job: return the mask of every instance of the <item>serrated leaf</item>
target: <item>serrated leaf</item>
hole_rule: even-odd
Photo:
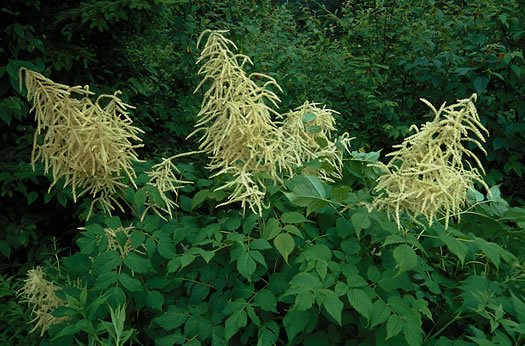
[[[147,195],[145,190],[143,189],[139,189],[141,190],[136,191],[134,197],[134,202],[137,207],[139,207],[144,206],[146,199]]]
[[[288,313],[284,316],[283,320],[283,324],[285,328],[288,337],[289,343],[293,340],[295,336],[304,330],[309,321],[309,313],[305,311],[288,311]]]
[[[368,228],[371,224],[370,220],[366,211],[362,211],[362,212],[353,213],[351,217],[351,221],[354,228],[354,229],[358,235],[361,230]]]
[[[277,304],[277,300],[275,296],[272,292],[273,291],[266,289],[262,289],[264,290],[259,291],[255,297],[254,300],[254,304],[258,305],[261,309],[266,311],[277,312],[276,308]]]
[[[208,197],[211,191],[207,189],[205,189],[198,191],[193,197],[191,203],[191,210],[193,210],[201,206]]]
[[[405,338],[410,346],[418,346],[422,345],[423,339],[423,332],[417,320],[412,318],[407,321],[403,326],[403,331]]]
[[[266,240],[264,239],[255,239],[250,242],[250,247],[251,249],[260,250],[264,250],[272,248],[271,244]]]
[[[264,228],[261,234],[262,239],[270,240],[276,237],[281,231],[282,230],[280,224],[278,220],[274,218],[270,218],[266,223]]]
[[[418,257],[415,251],[409,246],[404,244],[398,246],[394,249],[393,256],[398,264],[400,269],[398,274],[412,269],[416,267],[417,263]]]
[[[453,254],[457,256],[463,266],[463,264],[466,256],[468,252],[468,249],[466,245],[461,241],[455,238],[449,234],[447,233],[443,233],[441,234],[440,235],[440,239],[445,243],[447,247]]]
[[[326,261],[321,260],[317,260],[319,261],[316,261],[316,265],[315,267],[318,274],[322,281],[324,281],[325,278],[327,273],[327,269],[328,265]]]
[[[159,311],[162,311],[162,307],[164,303],[165,299],[161,292],[160,292],[156,290],[149,290],[146,296],[146,302],[147,306]]]
[[[88,256],[78,253],[74,254],[74,255],[67,257],[63,259],[64,265],[68,272],[75,275],[81,275],[87,273],[91,267],[92,263]]]
[[[339,325],[341,325],[341,316],[343,308],[343,303],[337,296],[334,291],[327,290],[323,290],[324,299],[323,302],[323,306],[332,317],[336,320]]]
[[[237,269],[242,276],[249,280],[251,279],[251,275],[255,272],[256,268],[256,263],[252,257],[251,257],[249,252],[243,252],[239,257],[237,261]]]
[[[391,314],[391,310],[386,304],[383,300],[377,299],[372,305],[370,316],[370,328],[372,328],[379,324],[384,323],[388,319]]]
[[[345,200],[347,198],[350,191],[350,187],[346,186],[339,186],[333,188],[332,193],[333,196],[336,201],[341,202]]]
[[[176,249],[175,245],[171,242],[171,239],[162,239],[158,242],[157,246],[157,250],[161,256],[167,259],[170,259],[176,256]]]
[[[474,81],[474,89],[475,89],[477,94],[480,95],[484,92],[487,87],[489,81],[490,80],[484,77],[476,77]]]
[[[143,286],[141,282],[137,279],[130,276],[126,273],[120,273],[119,277],[119,281],[122,285],[124,287],[128,290],[132,292],[137,292],[143,289]]]
[[[367,281],[358,274],[351,274],[347,276],[347,283],[349,287],[354,288],[359,287],[363,287],[368,285]]]
[[[322,286],[322,282],[315,276],[309,273],[305,272],[301,272],[297,274],[289,281],[290,285],[299,287],[311,290],[317,290],[321,288]]]
[[[121,264],[122,260],[118,253],[114,250],[112,250],[107,252],[103,252],[94,259],[92,266],[94,273],[98,274],[102,274],[111,271],[115,268]]]
[[[389,318],[386,325],[387,335],[386,339],[388,339],[397,335],[401,332],[403,328],[403,323],[404,325],[402,318],[400,317],[396,314],[392,314]]]
[[[308,223],[312,223],[312,221],[308,220],[305,216],[300,213],[296,212],[286,212],[288,213],[283,213],[281,216],[281,221],[285,224],[289,224]]]
[[[287,233],[280,233],[274,240],[274,244],[276,248],[280,253],[283,257],[286,263],[288,263],[288,257],[290,253],[294,250],[295,246],[295,242],[292,236]]]
[[[138,249],[143,243],[146,238],[146,236],[143,232],[136,230],[132,232],[129,239],[130,239],[131,246],[135,249]]]
[[[314,303],[315,296],[313,292],[307,290],[301,289],[299,293],[297,294],[296,295],[295,303],[292,308],[294,310],[301,311],[305,311],[311,308]]]
[[[124,258],[124,264],[131,270],[135,272],[143,274],[144,273],[151,272],[153,269],[150,261],[149,258],[146,258],[142,257],[135,253],[129,253],[127,257]]]
[[[225,324],[225,337],[227,341],[231,339],[231,337],[237,333],[239,329],[244,327],[247,323],[247,315],[245,311],[244,310],[240,310],[235,312],[226,319]]]
[[[258,335],[257,346],[271,346],[275,345],[278,339],[279,333],[279,328],[277,324],[273,321],[266,321],[263,326],[263,327],[259,329]]]
[[[308,208],[307,209],[307,214],[319,210],[325,206],[330,202],[327,198],[327,193],[322,182],[317,177],[305,175],[303,176],[303,182],[297,184],[292,190],[292,192],[284,193],[291,203]]]
[[[98,276],[92,290],[97,291],[105,290],[106,289],[110,286],[114,284],[118,281],[118,276],[117,272],[113,271],[109,271]]]
[[[153,319],[153,321],[166,330],[169,331],[177,328],[184,324],[188,316],[178,311],[169,311],[160,316]]]
[[[360,289],[354,288],[356,289],[350,289],[347,294],[347,298],[354,309],[362,315],[369,320],[372,312],[372,301],[364,291]]]
[[[186,343],[186,338],[180,333],[174,333],[176,334],[172,334],[165,336],[159,337],[154,339],[155,343],[155,345],[164,346],[171,346],[175,344],[179,344],[182,345]]]

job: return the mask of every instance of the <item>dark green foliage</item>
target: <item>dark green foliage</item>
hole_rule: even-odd
[[[108,1],[52,2],[3,1],[0,16],[2,47],[0,51],[0,229],[0,327],[0,344],[74,344],[127,342],[164,345],[183,344],[331,345],[338,344],[523,345],[525,326],[524,250],[525,246],[525,193],[521,183],[525,158],[523,26],[525,12],[520,1],[314,1]],[[215,208],[228,197],[225,191],[215,191],[224,177],[210,178],[202,157],[192,157],[187,164],[177,163],[185,179],[195,183],[182,188],[175,217],[168,222],[151,213],[139,220],[147,202],[159,199],[158,191],[146,184],[146,173],[159,157],[197,148],[197,144],[184,138],[191,132],[203,95],[192,93],[200,78],[196,75],[197,37],[205,28],[230,30],[229,36],[254,63],[253,71],[268,73],[283,87],[281,113],[310,99],[339,111],[338,128],[356,137],[352,144],[357,151],[345,163],[343,180],[329,185],[304,175],[286,182],[286,187],[268,186],[270,207],[261,217],[252,214],[242,215],[234,206]],[[130,189],[124,197],[131,209],[110,218],[97,210],[87,226],[83,224],[91,201],[87,197],[74,206],[69,189],[46,190],[50,182],[39,165],[34,172],[29,164],[34,130],[33,117],[18,85],[18,67],[32,68],[62,83],[88,85],[96,92],[123,91],[124,100],[137,108],[132,115],[136,124],[146,131],[142,153],[147,162],[136,165],[138,190]],[[491,136],[487,142],[487,179],[493,197],[473,190],[461,221],[445,229],[439,220],[431,227],[404,216],[402,231],[383,212],[367,209],[379,170],[368,166],[407,134],[409,126],[430,120],[426,106],[417,101],[422,96],[437,105],[470,96],[475,91],[479,96],[476,107]],[[52,281],[63,288],[56,294],[69,304],[55,310],[55,316],[71,316],[71,322],[53,326],[41,339],[38,331],[28,335],[31,308],[15,298],[25,272],[34,266],[43,264]],[[133,226],[131,232],[117,231],[113,244],[106,236],[105,229],[117,229]]]

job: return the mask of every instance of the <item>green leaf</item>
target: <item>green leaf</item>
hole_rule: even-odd
[[[404,325],[402,318],[400,317],[396,314],[392,314],[389,318],[386,325],[387,335],[386,339],[388,339],[397,335],[401,332],[403,328],[403,323]]]
[[[181,345],[186,344],[186,338],[180,333],[176,333],[156,338],[154,339],[155,345],[164,346],[171,346],[175,344],[179,344]]]
[[[367,229],[371,224],[370,220],[366,211],[362,211],[362,212],[353,213],[351,217],[351,221],[354,228],[357,234],[359,235],[360,231],[364,229]]]
[[[0,253],[6,257],[10,257],[11,249],[7,242],[4,240],[0,240]]]
[[[91,267],[92,263],[88,256],[84,255],[80,253],[77,253],[73,255],[63,259],[64,266],[68,272],[78,276],[82,275],[87,273]]]
[[[273,291],[266,289],[262,289],[264,290],[259,291],[255,297],[254,300],[254,304],[258,305],[261,309],[267,311],[276,312],[277,314],[276,306],[277,308],[277,300],[275,296],[272,292]]]
[[[114,284],[118,281],[118,276],[117,272],[113,271],[109,271],[98,276],[92,290],[97,291],[101,291],[106,289],[110,286]]]
[[[418,346],[422,345],[423,341],[423,331],[420,326],[420,321],[414,318],[410,318],[403,326],[403,331],[405,338],[410,346]]]
[[[64,336],[73,335],[81,331],[84,331],[89,330],[90,326],[90,322],[87,320],[83,319],[71,324],[70,324],[61,329],[59,333],[58,334],[54,336],[52,340],[55,340],[59,338]]]
[[[171,259],[176,256],[176,249],[175,245],[171,242],[171,239],[160,239],[157,245],[157,250],[161,256],[167,259]]]
[[[484,77],[477,77],[474,81],[474,88],[477,94],[480,95],[484,92],[488,84],[489,81],[490,80]]]
[[[297,183],[292,192],[284,193],[291,203],[308,208],[307,209],[307,214],[319,210],[325,206],[330,202],[327,198],[327,193],[322,182],[316,176],[303,175],[303,182]]]
[[[415,251],[409,246],[405,244],[402,244],[395,248],[393,253],[393,257],[394,257],[399,266],[400,270],[398,274],[412,269],[416,267],[417,263],[418,257]]]
[[[358,274],[351,274],[347,276],[347,282],[348,286],[352,288],[361,287],[367,286],[368,284],[366,280]]]
[[[305,216],[300,213],[296,212],[290,212],[286,213],[281,214],[281,221],[285,224],[289,224],[308,223],[308,222],[312,223],[313,222],[304,217]]]
[[[188,316],[178,311],[168,311],[162,315],[153,319],[153,322],[156,323],[164,329],[168,331],[175,329],[179,327],[184,324]]]
[[[115,268],[121,264],[122,260],[118,253],[114,250],[112,250],[107,252],[103,252],[94,259],[92,266],[94,273],[98,274],[102,274],[111,271]]]
[[[341,327],[341,316],[343,308],[343,303],[337,296],[334,291],[326,290],[321,290],[324,297],[323,306],[327,311],[337,322]]]
[[[247,325],[247,315],[245,311],[244,310],[240,310],[235,312],[226,319],[225,324],[225,337],[227,341],[231,339],[231,337],[237,333],[239,329]]]
[[[316,265],[315,267],[318,274],[322,281],[324,281],[325,278],[327,273],[327,269],[328,265],[326,261],[322,260],[318,260],[317,262],[316,260]]]
[[[286,263],[288,263],[288,257],[290,253],[294,250],[295,246],[295,242],[292,236],[287,233],[280,233],[274,240],[274,244],[276,248],[280,253],[283,257]]]
[[[367,276],[369,280],[373,282],[378,282],[380,279],[381,281],[381,272],[378,270],[376,266],[369,266],[367,270]]]
[[[516,312],[518,319],[518,320],[521,324],[525,324],[525,303],[511,292],[510,291],[511,295],[514,309]]]
[[[288,311],[288,313],[284,316],[283,320],[283,324],[285,328],[288,337],[289,343],[293,340],[295,336],[304,330],[309,321],[309,313],[306,311]]]
[[[132,253],[127,254],[129,255],[124,259],[124,263],[129,269],[133,271],[141,274],[146,273],[153,271],[153,268],[149,259],[147,258],[142,257],[137,254],[132,252]]]
[[[290,285],[300,287],[311,290],[315,291],[321,288],[322,288],[322,282],[315,276],[309,273],[305,272],[301,272],[297,274],[289,281]]]
[[[347,294],[347,298],[354,309],[370,321],[372,310],[372,301],[364,291],[360,289],[350,289]]]
[[[198,191],[193,197],[191,203],[191,210],[193,210],[201,206],[210,194],[210,190],[206,189],[205,189]]]
[[[241,254],[237,261],[237,269],[241,275],[245,277],[246,279],[251,280],[251,275],[255,272],[256,268],[256,263],[252,257],[251,257],[249,252],[244,252],[246,253]]]
[[[139,189],[141,190],[136,191],[134,197],[134,202],[137,207],[141,207],[144,206],[146,199],[147,195],[145,190],[143,189]]]
[[[468,248],[463,242],[459,240],[447,233],[443,233],[441,234],[440,235],[440,239],[445,243],[447,247],[453,254],[457,256],[463,266],[465,258],[468,252]]]
[[[372,305],[370,316],[370,328],[372,328],[379,324],[384,323],[388,319],[391,314],[391,310],[386,304],[383,300],[377,299]]]
[[[119,280],[119,281],[122,285],[124,287],[130,291],[133,292],[137,292],[142,290],[143,286],[141,282],[137,279],[132,277],[125,273],[120,273]]]
[[[250,242],[250,248],[253,249],[258,250],[262,250],[271,249],[272,247],[270,243],[267,240],[263,239],[255,239]]]
[[[316,119],[318,117],[313,113],[309,112],[309,113],[304,114],[303,119],[302,118],[303,123],[307,123],[312,121]]]
[[[314,293],[311,291],[303,289],[291,289],[286,292],[293,295],[293,291],[300,291],[296,295],[295,303],[292,308],[292,310],[302,311],[306,311],[311,308],[314,303],[315,297]]]
[[[154,309],[154,310],[163,311],[162,307],[164,303],[165,299],[161,292],[160,292],[156,290],[149,290],[146,296],[146,302],[147,306],[148,306]]]
[[[38,193],[34,191],[31,191],[27,196],[27,205],[31,205],[37,198],[38,197]]]
[[[333,196],[336,201],[341,202],[345,200],[347,198],[350,191],[350,187],[348,186],[338,186],[333,188],[332,193]]]
[[[282,230],[280,224],[278,220],[274,218],[270,218],[266,223],[264,228],[261,234],[262,239],[270,240],[277,236],[281,231]]]
[[[313,125],[311,126],[310,126],[306,128],[306,132],[315,133],[320,133],[321,131],[321,127],[318,125]]]
[[[271,320],[270,321],[266,321],[263,325],[259,330],[258,335],[257,346],[271,346],[275,345],[278,339],[279,335],[279,326],[275,321]]]
[[[474,243],[487,257],[497,268],[499,268],[501,256],[506,262],[510,261],[516,257],[495,243],[489,242],[481,238],[475,238]]]

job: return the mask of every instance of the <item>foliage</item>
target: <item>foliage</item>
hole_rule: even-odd
[[[104,1],[67,2],[9,1],[2,4],[2,40],[6,42],[0,63],[1,182],[0,299],[1,344],[203,344],[411,344],[522,345],[525,317],[524,264],[525,248],[523,191],[520,181],[523,153],[523,12],[518,1],[435,2],[418,0],[362,2],[302,2],[221,0],[205,1]],[[239,202],[224,205],[231,190],[221,188],[233,178],[227,174],[211,177],[203,157],[180,154],[198,146],[184,137],[190,133],[208,84],[193,94],[199,83],[196,46],[199,33],[206,29],[230,29],[229,36],[254,64],[242,66],[247,76],[258,70],[278,82],[284,91],[268,86],[282,101],[271,120],[284,128],[286,120],[302,124],[302,132],[292,125],[284,138],[306,144],[300,166],[289,177],[279,176],[285,185],[274,185],[271,179],[260,179],[267,207],[259,214],[243,211]],[[31,167],[31,149],[36,128],[17,82],[20,66],[69,85],[88,84],[96,94],[111,94],[120,88],[122,102],[137,106],[129,115],[143,131],[144,147],[136,151],[145,161],[132,163],[136,187],[124,177],[126,186],[116,198],[129,207],[110,216],[96,206],[86,223],[93,198],[82,196],[74,206],[72,190],[61,182],[47,192],[52,176],[45,176],[42,163]],[[377,179],[384,173],[378,158],[408,134],[410,125],[426,123],[424,106],[415,101],[419,95],[435,104],[466,98],[477,92],[479,121],[491,133],[485,161],[474,144],[464,144],[487,170],[487,192],[474,186],[467,190],[464,210],[455,209],[447,227],[446,214],[437,213],[431,223],[422,216],[401,213],[396,223],[386,212],[371,207],[377,199]],[[54,323],[42,334],[30,333],[33,307],[22,302],[23,274],[40,265],[51,296],[64,303],[50,314]],[[324,156],[316,158],[337,131],[353,133],[356,151],[330,168]],[[339,125],[317,122],[327,110]],[[253,73],[253,82],[259,86],[266,81]]]

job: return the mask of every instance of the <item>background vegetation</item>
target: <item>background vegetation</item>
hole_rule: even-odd
[[[522,1],[271,1],[216,0],[210,1],[160,0],[69,1],[7,0],[0,5],[1,46],[0,51],[0,229],[0,306],[0,344],[56,344],[120,342],[125,335],[138,344],[353,344],[522,344],[525,336],[524,265],[525,189],[521,183],[525,168],[525,66],[523,51],[525,11]],[[343,180],[327,185],[303,176],[287,183],[287,189],[269,187],[270,208],[261,216],[242,214],[235,205],[215,209],[227,194],[213,191],[219,180],[209,178],[205,157],[193,156],[177,162],[185,179],[195,183],[184,187],[178,199],[181,208],[169,223],[152,214],[142,221],[129,212],[109,217],[98,211],[86,224],[85,217],[91,201],[86,197],[74,205],[70,188],[48,190],[50,179],[39,164],[33,172],[30,161],[35,122],[18,80],[18,67],[31,68],[62,84],[88,85],[99,94],[122,90],[123,99],[136,107],[132,115],[135,125],[144,130],[142,155],[147,161],[137,165],[139,190],[128,193],[128,202],[140,210],[146,181],[139,177],[162,157],[195,149],[198,143],[185,137],[191,132],[202,101],[202,92],[192,93],[200,80],[195,63],[199,53],[197,38],[204,29],[229,29],[228,37],[254,62],[253,70],[271,75],[281,84],[281,113],[311,99],[339,112],[337,130],[352,134],[354,155],[346,161]],[[418,100],[421,96],[436,105],[468,97],[474,92],[479,95],[476,106],[484,126],[490,131],[484,162],[493,197],[473,192],[469,211],[446,231],[440,221],[429,227],[404,220],[404,233],[381,211],[369,212],[358,203],[371,201],[378,172],[366,165],[379,160],[407,135],[410,124],[421,124],[432,119],[427,107]],[[28,270],[37,265],[43,266],[49,280],[64,288],[56,294],[69,304],[54,314],[72,317],[66,326],[57,324],[41,337],[39,331],[30,334],[31,308],[16,297]],[[104,242],[104,229],[134,226],[132,232],[117,231],[119,245],[131,247],[126,257]],[[355,205],[344,210],[339,204]]]

